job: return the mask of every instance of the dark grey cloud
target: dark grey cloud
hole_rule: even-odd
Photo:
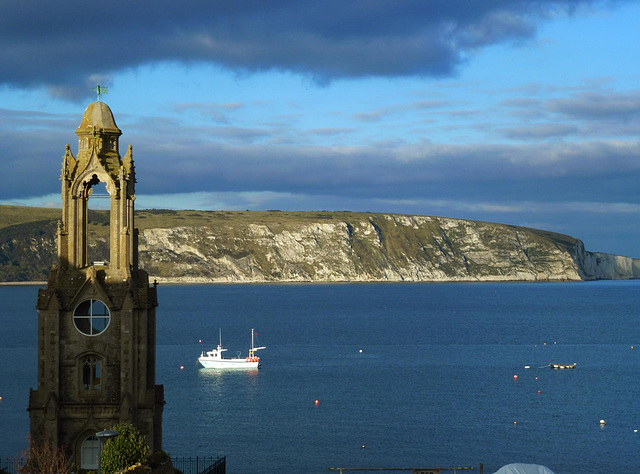
[[[356,133],[352,128],[327,127],[304,130],[284,122],[248,127],[221,126],[210,121],[209,125],[185,126],[179,117],[163,117],[118,115],[118,124],[126,132],[121,139],[121,148],[132,142],[142,191],[149,194],[222,191],[299,192],[309,194],[325,193],[360,198],[391,194],[404,197],[460,195],[483,199],[490,194],[515,196],[514,183],[532,199],[543,189],[553,187],[553,193],[543,195],[572,200],[574,194],[591,193],[603,202],[618,196],[621,202],[627,202],[640,176],[640,142],[633,140],[616,141],[603,139],[601,125],[610,122],[536,123],[510,127],[493,127],[493,132],[523,142],[519,144],[442,144],[425,140],[413,143],[398,139],[363,143],[356,146],[341,143],[317,145],[310,136],[335,137]],[[0,109],[0,174],[3,178],[0,200],[59,192],[60,162],[65,143],[71,143],[74,153],[77,147],[74,132],[80,115],[72,116]],[[196,110],[206,115],[219,110],[237,110],[242,104],[183,104],[185,110]],[[565,142],[560,139],[579,134],[583,140],[587,131],[581,129],[593,125],[593,137],[584,142]],[[548,103],[516,100],[502,105],[514,107],[543,106]],[[407,107],[439,110],[440,103],[411,102]],[[639,121],[630,121],[626,131],[638,131]],[[600,102],[619,103],[619,94],[611,93],[612,101],[601,98]]]
[[[98,3],[60,0],[55,2],[3,2],[0,20],[0,83],[21,87],[47,86],[52,94],[68,97],[87,97],[89,84],[105,80],[118,71],[160,61],[211,62],[237,71],[284,70],[308,76],[319,82],[348,77],[421,75],[428,76],[448,76],[454,74],[474,50],[499,43],[526,41],[534,37],[539,23],[558,14],[570,14],[582,6],[610,7],[614,2],[591,0],[450,0],[444,1],[398,0],[271,0],[201,1],[197,0],[140,2],[117,0]]]
[[[345,199],[377,198],[387,196],[399,199],[424,198],[488,199],[549,200],[622,201],[640,198],[640,192],[634,184],[640,177],[640,143],[592,142],[583,144],[507,145],[377,144],[356,147],[286,146],[267,144],[259,147],[210,143],[193,150],[187,145],[182,149],[174,145],[170,151],[145,143],[134,149],[140,180],[139,191],[149,194],[208,191],[229,192],[261,192],[340,195]]]

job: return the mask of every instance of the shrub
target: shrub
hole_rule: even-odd
[[[133,425],[121,423],[114,426],[112,429],[120,433],[118,436],[106,442],[102,451],[101,460],[101,472],[104,474],[114,474],[140,462],[144,462],[150,454],[150,449],[145,439]]]
[[[70,472],[70,461],[62,447],[57,447],[53,446],[47,442],[41,445],[36,445],[30,437],[29,442],[29,449],[27,455],[27,461],[24,466],[20,469],[20,472],[34,474],[65,474]]]

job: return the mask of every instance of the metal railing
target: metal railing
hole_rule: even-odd
[[[11,474],[16,474],[20,473],[20,471],[25,465],[27,460],[24,458],[15,458],[17,457],[11,458],[6,457],[4,458],[0,458],[0,472],[5,472]]]
[[[174,469],[181,471],[184,474],[226,474],[226,457],[197,457],[172,457],[171,460]]]
[[[174,468],[179,470],[185,474],[226,474],[226,457],[172,457],[171,461]],[[0,473],[20,474],[21,470],[25,465],[27,460],[24,458],[6,458],[0,458]]]
[[[371,471],[369,472],[378,471],[407,471],[413,474],[438,474],[446,472],[452,472],[455,474],[462,471],[476,470],[476,467],[447,467],[425,468],[355,468],[335,467],[331,467],[327,470],[334,471],[338,471],[342,474],[346,471]],[[484,471],[482,462],[479,467],[479,473],[483,474]]]

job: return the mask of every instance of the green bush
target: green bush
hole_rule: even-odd
[[[101,472],[104,474],[114,474],[127,468],[137,463],[146,461],[150,453],[150,449],[145,439],[133,425],[121,423],[114,426],[112,429],[120,433],[118,436],[106,442],[102,451],[101,460]]]

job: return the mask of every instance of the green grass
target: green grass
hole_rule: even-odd
[[[17,206],[4,206],[0,205],[0,229],[7,227],[36,221],[53,220],[59,220],[61,215],[61,210],[59,209],[29,207]]]

